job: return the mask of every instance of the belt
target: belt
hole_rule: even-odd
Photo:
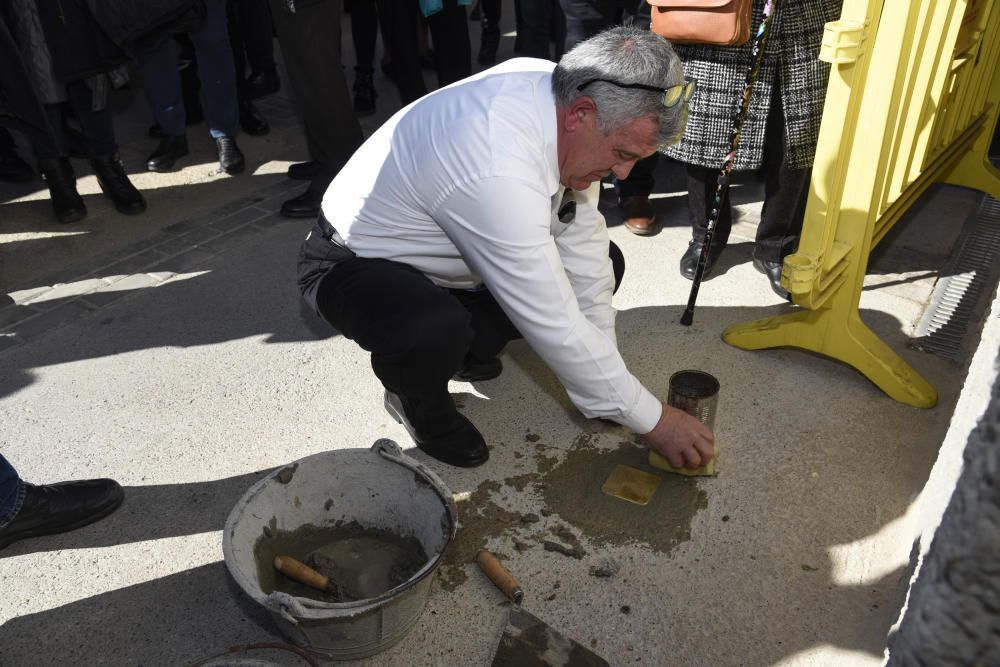
[[[339,233],[329,221],[325,217],[322,212],[320,212],[317,223],[322,233],[323,238],[340,247],[352,253]]]

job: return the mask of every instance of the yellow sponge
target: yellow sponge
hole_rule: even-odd
[[[718,457],[718,446],[716,442],[715,457],[706,465],[691,469],[687,468],[675,468],[663,457],[654,450],[649,450],[648,459],[648,463],[654,467],[669,472],[687,476],[717,476],[716,465]]]

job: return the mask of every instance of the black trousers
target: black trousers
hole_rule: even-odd
[[[328,182],[339,168],[363,142],[362,130],[353,110],[352,102],[341,60],[341,32],[342,0],[299,0],[296,4],[296,13],[290,13],[285,0],[270,0],[270,5],[290,85],[303,121],[310,158],[323,164],[328,168],[317,180]]]
[[[352,37],[354,44],[357,71],[369,73],[374,72],[374,62],[378,30],[378,13],[375,0],[354,0],[350,7]]]
[[[565,0],[561,0],[561,6],[565,15],[566,34],[565,39],[565,50],[568,51],[579,43],[610,27],[627,22],[641,21],[644,9],[647,28],[649,9],[644,0]],[[632,196],[649,196],[655,184],[654,173],[658,163],[658,153],[637,162],[626,179],[614,179],[615,189],[619,199]]]
[[[229,18],[229,36],[236,71],[237,87],[242,99],[246,94],[246,70],[248,63],[252,73],[263,72],[275,67],[273,48],[273,27],[267,0],[227,0],[227,14]]]
[[[790,169],[785,159],[785,125],[779,85],[775,85],[766,126],[763,165],[765,183],[765,195],[755,240],[754,257],[767,262],[779,262],[795,251],[802,228],[812,168]],[[717,180],[720,170],[687,165],[688,206],[693,239],[700,241],[704,239],[708,219],[715,196]],[[728,241],[732,224],[732,215],[727,186],[724,190],[719,219],[713,239],[713,247],[722,248]]]
[[[384,41],[391,54],[395,82],[399,91],[402,105],[406,105],[428,93],[419,60],[418,28],[420,11],[418,2],[405,0],[378,0],[377,7]],[[435,60],[439,86],[444,86],[471,75],[471,48],[465,6],[457,4],[457,0],[443,0],[443,9],[427,18],[434,46]]]
[[[83,80],[76,80],[66,84],[68,102],[81,127],[88,157],[106,156],[115,152],[117,148],[111,109],[107,106],[95,111],[92,103],[93,93]],[[52,146],[45,142],[38,144],[31,144],[37,159],[55,159],[68,155],[68,145],[64,129],[65,123],[63,117],[64,112],[62,104],[45,104],[45,110],[56,139],[56,151],[52,152]]]
[[[422,273],[409,265],[388,260],[343,256],[344,250],[323,251],[317,237],[310,237],[300,257],[313,257],[312,265],[326,270],[315,287],[315,305],[320,314],[346,337],[354,341],[371,354],[371,367],[386,389],[403,397],[406,404],[414,408],[422,420],[445,419],[456,410],[447,386],[449,379],[467,362],[486,362],[497,356],[509,341],[523,337],[487,289],[469,290],[447,289],[434,284]],[[624,258],[617,246],[611,244],[609,252],[615,272],[616,290],[624,273]],[[311,270],[300,259],[300,287],[309,287]]]

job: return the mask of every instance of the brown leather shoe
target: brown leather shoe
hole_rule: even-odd
[[[653,234],[656,230],[656,220],[653,208],[647,196],[638,195],[623,197],[618,203],[623,215],[624,226],[633,234],[644,236]]]

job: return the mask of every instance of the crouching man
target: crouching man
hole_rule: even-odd
[[[561,380],[574,404],[587,416],[611,419],[643,435],[646,443],[678,467],[703,465],[714,455],[714,434],[697,420],[657,399],[629,372],[617,348],[612,296],[625,262],[609,241],[604,220],[597,208],[601,179],[611,174],[624,179],[636,162],[680,138],[693,85],[683,81],[681,63],[667,41],[647,31],[619,26],[581,43],[555,64],[544,60],[517,58],[426,96],[397,113],[363,144],[330,185],[322,202],[322,213],[300,252],[299,285],[305,298],[330,324],[371,354],[372,368],[386,389],[386,407],[428,455],[454,466],[478,466],[488,459],[489,451],[478,429],[458,411],[447,389],[450,378],[473,381],[494,378],[503,370],[498,355],[509,340],[523,337]]]

